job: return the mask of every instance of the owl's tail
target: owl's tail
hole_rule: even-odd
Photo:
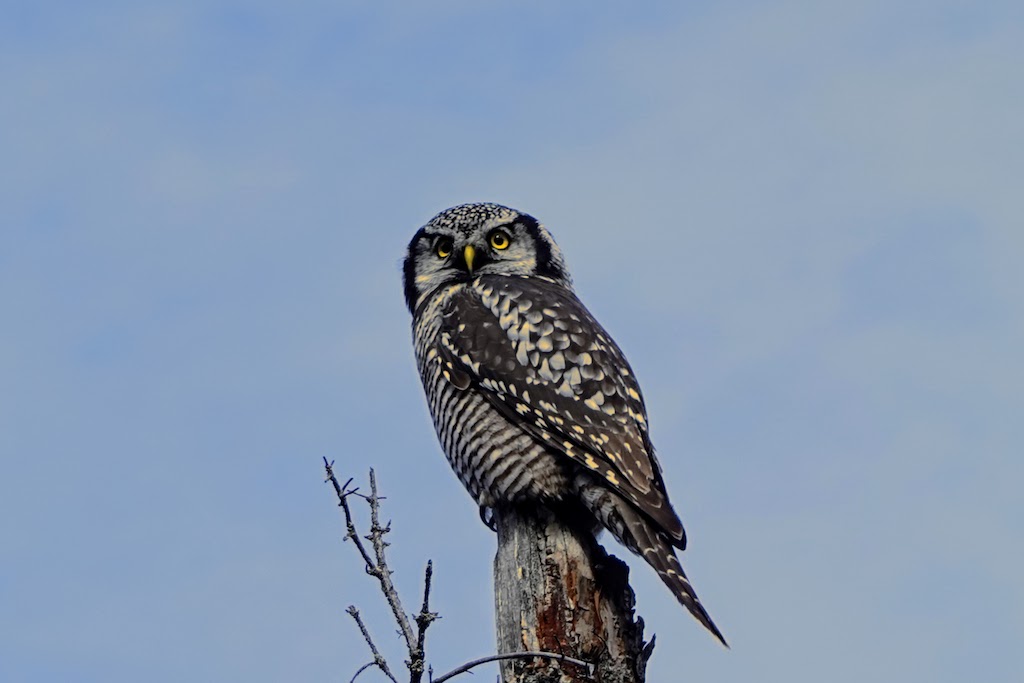
[[[609,530],[618,541],[645,560],[652,567],[681,604],[709,631],[727,648],[728,643],[699,600],[676,555],[675,550],[664,535],[652,527],[651,523],[620,496],[592,480],[584,482],[578,478],[577,483],[581,498],[586,506],[602,525]]]

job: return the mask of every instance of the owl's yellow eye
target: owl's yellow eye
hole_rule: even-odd
[[[451,254],[453,247],[453,243],[451,238],[443,237],[438,239],[434,247],[439,258],[446,258]]]
[[[507,249],[510,245],[510,238],[503,230],[495,230],[490,237],[490,243],[493,248],[499,250]]]

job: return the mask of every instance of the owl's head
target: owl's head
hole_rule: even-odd
[[[407,305],[412,313],[425,295],[444,285],[469,281],[480,275],[509,275],[545,277],[571,290],[571,279],[567,271],[561,251],[546,228],[530,215],[500,205],[488,203],[473,203],[457,206],[443,211],[418,230],[409,244],[404,264],[404,286]]]

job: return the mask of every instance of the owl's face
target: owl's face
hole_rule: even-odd
[[[423,297],[443,285],[465,282],[482,275],[512,275],[545,277],[571,290],[571,279],[567,272],[561,252],[548,231],[531,216],[497,204],[478,203],[461,205],[442,212],[417,231],[409,245],[404,264],[405,299],[411,313]]]

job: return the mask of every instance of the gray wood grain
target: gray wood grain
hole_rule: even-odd
[[[634,594],[628,583],[628,567],[618,559],[608,555],[587,530],[582,532],[566,526],[545,510],[505,510],[494,515],[499,539],[494,568],[498,653],[545,651],[567,655],[594,664],[593,677],[582,667],[540,659],[504,661],[501,668],[504,683],[573,683],[596,680],[600,683],[644,683],[646,662],[654,645],[643,643],[643,619],[634,618]]]

